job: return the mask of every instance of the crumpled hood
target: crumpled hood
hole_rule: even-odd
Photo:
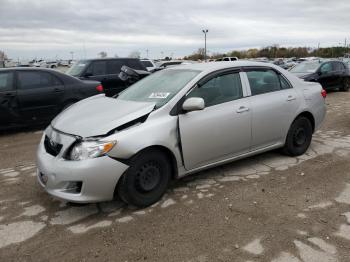
[[[51,125],[56,129],[62,132],[83,137],[99,136],[107,134],[109,131],[149,113],[154,109],[155,103],[151,102],[140,102],[126,101],[101,95],[98,95],[93,97],[83,100],[73,105],[59,114],[52,122]]]

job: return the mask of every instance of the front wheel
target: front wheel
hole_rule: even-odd
[[[120,198],[127,203],[139,207],[145,207],[151,205],[160,200],[166,191],[171,178],[171,166],[168,157],[162,152],[154,150],[147,150],[149,151],[142,152],[133,159],[129,168],[119,181],[117,187],[117,192]]]
[[[290,156],[298,156],[304,154],[310,146],[312,138],[312,127],[311,123],[309,119],[305,117],[299,117],[293,122],[288,132],[286,142],[283,149],[284,153]]]

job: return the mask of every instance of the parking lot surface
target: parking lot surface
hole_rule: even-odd
[[[217,261],[240,261],[307,262],[350,261],[350,93],[334,92],[327,96],[327,118],[320,131],[315,134],[311,147],[305,155],[295,158],[283,156],[278,151],[263,154],[206,171],[174,182],[163,199],[151,207],[139,210],[126,206],[119,201],[85,205],[73,205],[53,198],[43,191],[36,181],[35,152],[43,131],[19,131],[8,134],[2,133],[0,137],[0,261],[188,261],[194,262]]]

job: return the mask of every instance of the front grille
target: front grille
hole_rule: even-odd
[[[44,145],[45,149],[47,153],[53,156],[57,156],[60,152],[62,148],[63,145],[52,141],[48,136],[45,136]]]

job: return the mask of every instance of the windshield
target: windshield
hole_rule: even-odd
[[[201,72],[196,70],[176,69],[171,70],[166,70],[160,71],[149,76],[137,82],[118,95],[118,99],[141,102],[155,102],[157,108],[161,107],[169,101],[173,97],[189,82],[196,76]]]
[[[316,71],[320,65],[320,63],[318,62],[303,62],[293,67],[290,71],[290,72],[295,73],[312,73],[316,72]]]
[[[74,63],[70,69],[68,69],[66,73],[69,75],[74,76],[80,76],[83,71],[84,70],[86,66],[89,62],[88,60],[80,60],[75,63]]]

